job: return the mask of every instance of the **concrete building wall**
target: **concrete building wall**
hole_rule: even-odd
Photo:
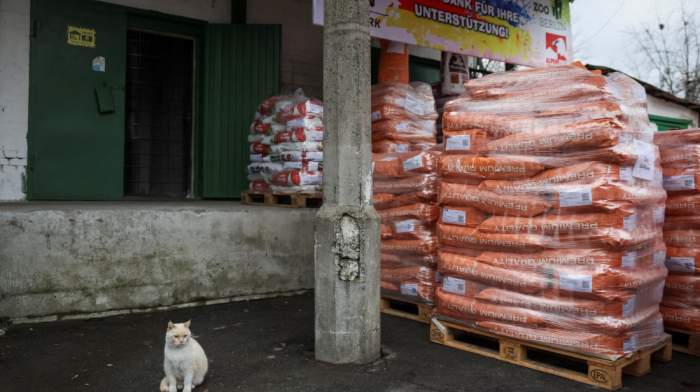
[[[26,196],[24,183],[26,178],[29,86],[30,6],[31,0],[0,0],[0,200],[7,201],[24,200]],[[110,3],[150,10],[217,23],[231,23],[231,0],[100,0]]]
[[[152,203],[8,203],[0,204],[0,317],[17,318],[155,307],[249,295],[282,293],[314,288],[313,226],[316,209],[287,209],[243,206],[236,202],[205,202],[171,203],[159,206]]]
[[[282,24],[282,89],[286,92],[290,92],[299,87],[303,88],[306,94],[311,97],[322,98],[323,88],[323,27],[312,25],[312,0],[247,0],[247,24]]]
[[[698,127],[698,117],[699,113],[686,107],[651,96],[647,95],[648,101],[648,113],[651,115],[655,115],[678,119],[691,120],[693,121],[693,127]]]

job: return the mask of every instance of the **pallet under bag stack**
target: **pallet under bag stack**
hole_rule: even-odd
[[[500,339],[502,352],[494,357],[613,390],[620,386],[619,374],[631,358],[644,358],[631,373],[639,375],[648,371],[648,361],[653,351],[670,347],[659,308],[667,271],[664,265],[665,249],[662,236],[663,208],[666,194],[661,185],[661,169],[658,149],[653,144],[653,132],[647,118],[644,88],[624,75],[598,76],[576,65],[497,74],[467,82],[465,95],[446,103],[443,117],[444,151],[438,164],[440,219],[438,223],[438,266],[444,281],[436,299],[437,320],[431,328],[438,335],[445,335],[445,325]],[[535,367],[522,351],[528,346],[589,359],[589,375],[576,376],[544,366]],[[599,375],[600,366],[616,369],[605,377]],[[433,341],[446,342],[433,336]]]
[[[664,238],[667,246],[666,263],[669,273],[667,277],[661,309],[667,330],[674,333],[688,336],[688,344],[674,344],[674,350],[700,356],[700,129],[661,132],[655,135],[655,143],[659,146],[663,171],[663,183],[668,195],[666,202],[666,219],[664,225]]]
[[[420,83],[411,84],[383,83],[372,87],[372,121],[374,196],[374,205],[382,219],[381,260],[381,273],[382,311],[427,323],[433,308],[435,293],[441,279],[437,271],[437,245],[435,230],[439,210],[436,204],[437,190],[437,181],[436,177],[438,153],[428,150],[436,146],[435,121],[437,116],[430,86]],[[418,311],[416,315],[392,307],[397,301],[417,305]]]

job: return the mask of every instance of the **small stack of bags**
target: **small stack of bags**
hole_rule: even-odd
[[[382,41],[382,55],[380,63],[380,84],[372,86],[371,116],[373,157],[372,164],[373,175],[374,205],[382,219],[381,242],[381,295],[413,303],[433,303],[440,278],[436,268],[437,256],[437,243],[435,235],[435,226],[440,212],[436,204],[437,190],[436,174],[438,154],[430,150],[436,146],[435,122],[437,115],[430,85],[422,83],[408,84],[408,54],[406,44]]]
[[[322,190],[323,132],[323,105],[320,101],[308,99],[300,89],[295,94],[271,97],[263,101],[256,112],[249,137],[251,163],[248,167],[248,179],[250,183],[250,190],[257,191],[271,190],[286,193],[314,193]]]
[[[663,185],[668,194],[666,202],[666,218],[663,229],[667,249],[665,264],[669,272],[665,284],[664,294],[660,309],[666,326],[692,331],[700,332],[700,129],[659,132],[655,136],[654,141],[659,146],[663,171]]]
[[[496,74],[467,82],[465,95],[446,103],[443,117],[444,147],[438,166],[439,186],[438,203],[442,208],[438,228],[439,270],[444,282],[436,298],[438,318],[499,334],[595,355],[618,356],[659,344],[667,338],[659,310],[666,270],[663,263],[666,254],[661,231],[666,194],[661,185],[661,168],[646,110],[646,95],[642,87],[623,74],[595,75],[578,64]]]

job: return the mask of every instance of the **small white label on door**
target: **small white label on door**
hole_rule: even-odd
[[[92,67],[93,71],[104,72],[105,72],[105,63],[106,61],[104,57],[100,56],[99,56],[94,59],[93,58]]]

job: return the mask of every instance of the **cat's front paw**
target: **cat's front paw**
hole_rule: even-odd
[[[182,389],[184,388],[184,384],[182,383],[178,383],[177,385],[177,389]]]
[[[192,392],[191,390],[191,388],[192,390],[191,385],[187,385],[183,388],[182,392]]]
[[[169,388],[169,392],[177,392],[177,388],[176,385],[171,384]]]

